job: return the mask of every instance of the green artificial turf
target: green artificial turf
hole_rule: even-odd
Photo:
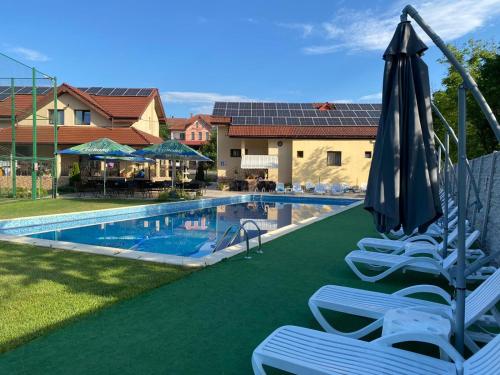
[[[38,247],[0,242],[0,352],[4,352],[84,315],[121,300],[135,296],[144,291],[172,281],[187,274],[188,270],[171,266],[81,253],[46,249]]]
[[[307,306],[308,298],[320,287],[326,284],[337,284],[389,292],[417,283],[438,283],[438,279],[413,273],[398,274],[376,284],[366,283],[356,278],[344,262],[345,254],[354,248],[357,241],[363,236],[375,234],[370,216],[360,208],[355,208],[279,238],[264,245],[264,254],[255,254],[250,261],[238,256],[126,301],[122,302],[29,343],[0,357],[0,373],[11,374],[190,374],[252,374],[250,360],[253,349],[277,327],[290,324],[319,329]],[[338,327],[348,330],[359,326],[361,320],[351,316],[330,314]]]
[[[39,215],[54,214],[101,209],[122,207],[122,206],[158,203],[154,201],[131,199],[46,199],[33,201],[29,200],[12,200],[0,202],[0,219],[7,219]]]

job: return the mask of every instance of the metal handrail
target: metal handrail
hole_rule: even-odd
[[[258,253],[263,253],[262,249],[261,236],[261,230],[260,228],[254,220],[249,219],[247,220],[246,220],[242,223],[240,223],[240,227],[244,227],[247,223],[253,224],[256,228],[258,232],[258,249],[255,251]]]
[[[231,246],[237,235],[243,231],[245,239],[246,245],[246,252],[245,259],[251,259],[251,256],[249,255],[250,251],[249,237],[248,232],[244,226],[245,224],[250,223],[256,227],[258,231],[258,248],[256,252],[261,254],[263,253],[262,248],[261,234],[261,230],[255,221],[249,219],[240,224],[237,230],[227,244],[226,248],[227,247]],[[223,234],[220,239],[216,244],[213,249],[213,253],[219,250],[219,246],[223,243],[223,241],[229,234],[232,229],[236,227],[235,223],[234,225],[229,226]]]

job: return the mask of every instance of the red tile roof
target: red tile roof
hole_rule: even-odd
[[[265,138],[302,138],[306,139],[327,138],[363,139],[375,139],[377,131],[377,126],[275,126],[257,125],[243,126],[229,126],[228,136],[232,137],[242,137]]]
[[[230,118],[226,117],[215,116],[203,114],[198,114],[188,118],[166,118],[165,121],[169,129],[172,130],[180,131],[184,130],[190,125],[196,121],[199,120],[203,121],[209,125],[224,124],[230,124]]]
[[[164,118],[165,114],[159,93],[157,89],[152,89],[150,96],[101,96],[89,94],[78,89],[68,84],[64,83],[58,87],[58,96],[67,93],[76,97],[86,103],[92,108],[105,117],[120,122],[120,121],[133,123],[131,122],[140,118],[152,100],[154,100],[156,110],[160,119]],[[18,120],[26,118],[31,114],[32,102],[32,98],[31,94],[16,94],[16,114]],[[11,105],[10,97],[0,102],[0,117],[10,117]],[[53,92],[48,90],[47,94],[37,96],[37,106],[40,108],[53,100]]]
[[[58,134],[58,143],[62,145],[75,145],[88,142],[105,137],[113,140],[121,144],[129,145],[130,147],[145,146],[164,142],[161,138],[152,135],[139,130],[133,127],[120,127],[110,128],[83,126],[60,126]],[[54,130],[52,126],[37,126],[37,144],[53,144],[53,135]],[[16,126],[16,139],[19,144],[23,143],[28,144],[32,142],[32,126]],[[12,138],[11,128],[0,129],[0,143],[6,143],[10,144]]]

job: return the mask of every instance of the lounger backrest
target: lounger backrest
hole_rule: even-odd
[[[276,186],[276,190],[284,190],[284,183],[282,183],[278,182]]]
[[[453,250],[446,258],[444,258],[442,265],[445,270],[447,270],[449,269],[456,263],[457,259],[458,252],[457,250]]]
[[[479,317],[496,305],[500,299],[500,269],[499,269],[490,276],[472,292],[466,297],[465,320],[465,325],[467,326],[474,323]]]
[[[491,375],[500,373],[500,335],[497,335],[494,339],[467,360],[464,363],[464,375]]]
[[[470,249],[470,248],[479,237],[480,236],[480,232],[477,230],[475,230],[475,231],[468,235],[466,239],[465,244],[466,249]]]
[[[458,230],[456,227],[453,231],[448,234],[448,244],[455,242],[458,236]],[[444,246],[444,241],[442,241],[439,245],[440,248],[442,249],[443,244]]]

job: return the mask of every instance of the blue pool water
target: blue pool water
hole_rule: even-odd
[[[147,217],[98,224],[50,231],[28,235],[31,237],[58,241],[62,241],[156,253],[195,257],[199,257],[209,254],[217,240],[232,225],[238,225],[246,219],[252,219],[258,224],[263,233],[292,224],[311,217],[332,212],[344,206],[337,204],[292,203],[267,201],[263,202],[250,202],[231,204]],[[252,226],[246,226],[250,237],[257,237],[257,232]]]

